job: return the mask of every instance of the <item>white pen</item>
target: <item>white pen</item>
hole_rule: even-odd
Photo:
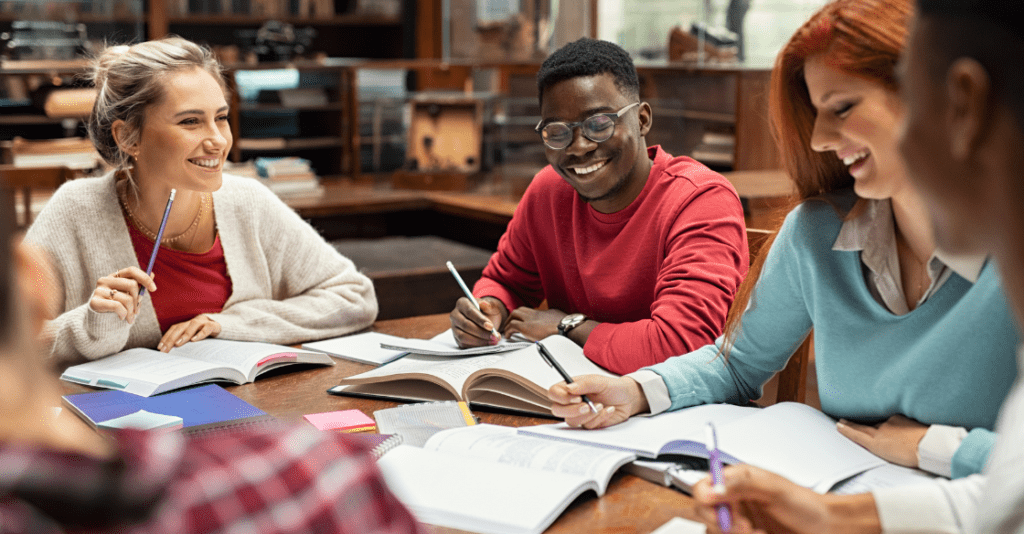
[[[478,302],[471,292],[458,272],[455,268],[451,261],[447,261],[446,265],[454,277],[464,293],[477,310],[483,313]],[[496,338],[500,340],[501,336],[498,332],[495,327],[492,327],[491,332]]]

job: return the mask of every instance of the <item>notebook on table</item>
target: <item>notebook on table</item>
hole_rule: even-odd
[[[272,417],[217,385],[213,384],[147,397],[116,390],[112,390],[66,395],[62,397],[64,404],[94,428],[100,427],[102,423],[141,412],[182,418],[181,432],[194,435],[207,432],[241,428],[265,424],[275,421]]]

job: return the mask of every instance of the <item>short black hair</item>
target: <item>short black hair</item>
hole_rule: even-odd
[[[616,86],[622,94],[635,99],[639,98],[639,80],[633,60],[625,50],[611,42],[586,38],[580,38],[553,52],[542,64],[537,74],[538,100],[542,104],[544,90],[557,83],[571,78],[592,76],[606,73],[612,75]]]
[[[0,344],[7,341],[14,327],[13,306],[14,280],[13,274],[14,270],[13,239],[15,231],[15,218],[14,210],[7,207],[14,207],[10,191],[6,188],[0,187],[0,211]]]
[[[951,64],[959,58],[968,57],[978,61],[986,70],[990,79],[994,95],[1015,114],[1019,128],[1024,129],[1024,76],[1020,76],[1020,67],[1024,58],[1024,3],[1017,0],[918,0],[918,19],[929,26],[929,38],[923,48],[928,50],[928,58],[923,58],[936,84],[943,80]]]

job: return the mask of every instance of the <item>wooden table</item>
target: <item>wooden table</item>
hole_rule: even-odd
[[[650,533],[674,516],[693,517],[690,498],[680,492],[654,484],[631,475],[615,474],[605,495],[600,498],[588,493],[576,500],[546,532],[550,534],[591,533]],[[334,367],[318,367],[290,372],[286,371],[259,379],[254,383],[226,388],[239,397],[283,421],[300,423],[304,414],[349,409],[358,409],[371,416],[375,410],[396,406],[394,402],[330,395],[325,392],[343,378],[368,370],[372,366],[337,358]],[[450,327],[447,313],[377,322],[371,327],[374,331],[412,338],[430,338]],[[520,416],[474,410],[482,422],[508,426],[520,426],[551,423],[551,419]],[[95,390],[79,385],[61,382],[66,393],[75,393]],[[441,533],[454,533],[462,531],[438,527],[435,531]]]

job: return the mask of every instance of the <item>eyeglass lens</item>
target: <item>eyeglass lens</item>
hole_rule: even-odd
[[[584,136],[594,142],[602,142],[608,140],[614,133],[615,120],[604,114],[593,116],[583,121],[580,125]],[[571,144],[573,137],[572,125],[561,122],[554,122],[546,125],[542,130],[543,141],[550,147],[556,149],[566,148]]]

